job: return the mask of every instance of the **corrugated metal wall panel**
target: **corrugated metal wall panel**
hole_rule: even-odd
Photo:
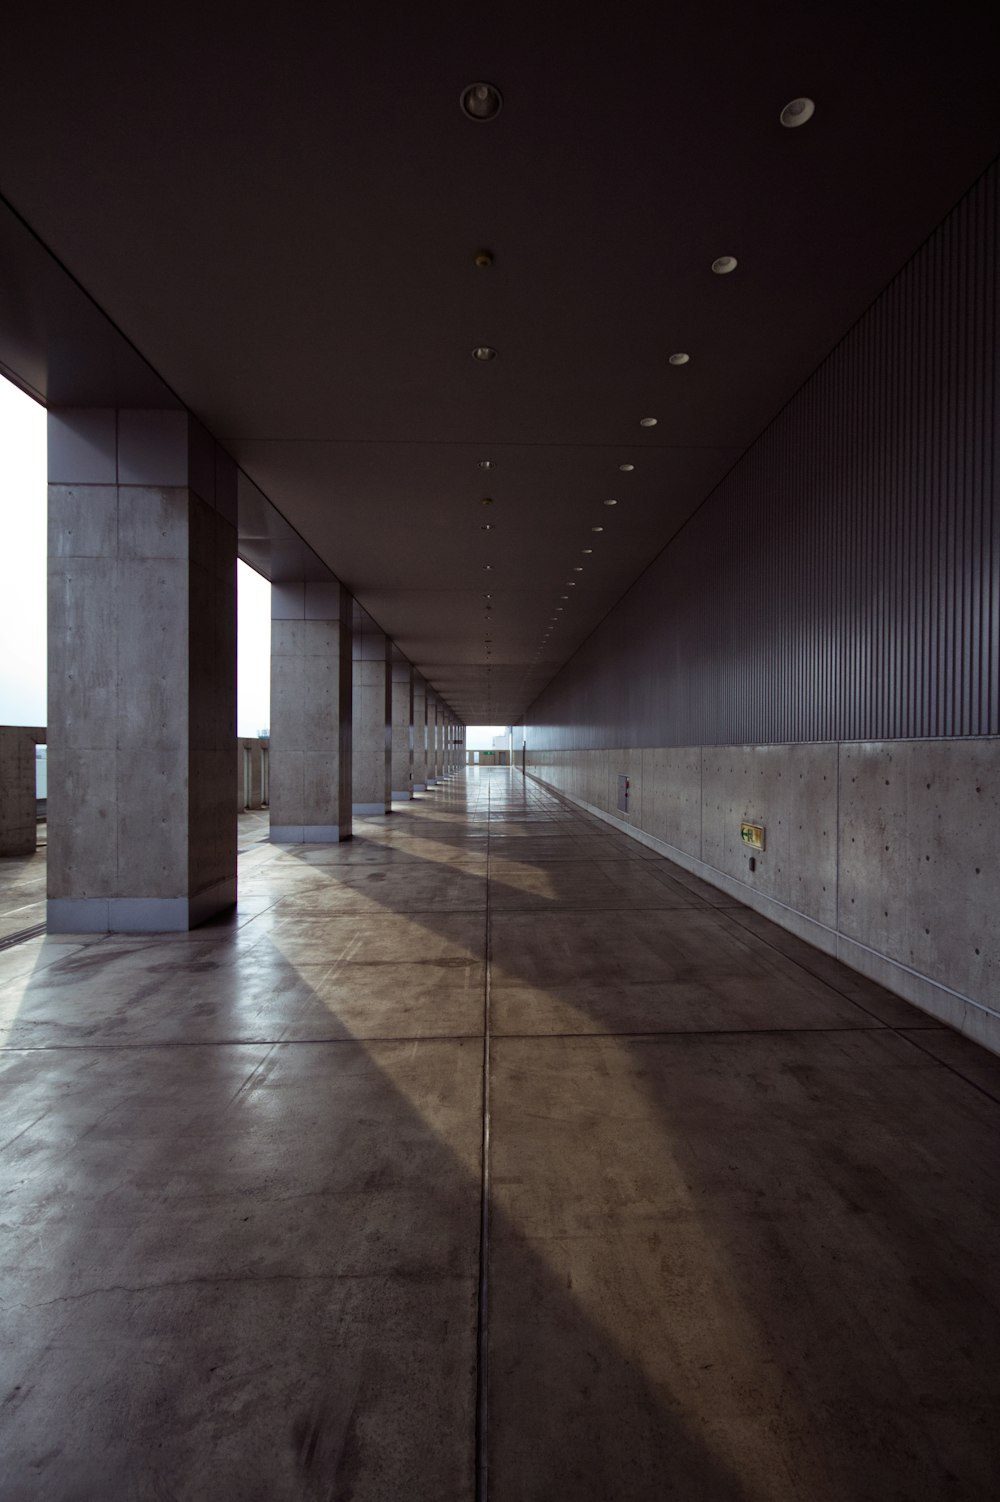
[[[981,179],[536,702],[528,715],[529,745],[535,748],[707,744],[999,734],[1000,508],[997,503],[998,380],[998,175],[995,167]]]

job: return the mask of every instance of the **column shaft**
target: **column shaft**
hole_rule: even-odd
[[[359,816],[384,815],[391,812],[392,714],[391,643],[364,612],[356,609],[353,659],[353,813]]]
[[[393,800],[409,800],[413,795],[414,731],[414,707],[413,670],[408,661],[394,661],[392,665],[392,748],[391,779]]]
[[[49,410],[49,591],[48,922],[51,931],[163,931],[189,928],[236,902],[236,829],[232,793],[232,758],[236,735],[236,468],[185,411]]]
[[[413,792],[426,792],[428,780],[427,727],[428,695],[426,681],[414,671],[413,679]]]
[[[272,584],[271,713],[268,771],[271,841],[281,843],[329,843],[351,838],[352,705],[351,698],[352,597],[338,581],[284,583]]]

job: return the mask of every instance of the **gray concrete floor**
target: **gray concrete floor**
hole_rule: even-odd
[[[1000,1062],[657,857],[502,769],[457,778],[333,848],[262,845],[263,820],[243,821],[239,915],[186,936],[39,939],[0,952],[0,1297],[0,1498],[472,1501],[477,1470],[477,1379],[487,1372],[484,1462],[493,1502],[731,1499],[736,1502],[994,1498],[1000,1473],[1000,1263],[997,1227]],[[491,1179],[485,1342],[479,1335],[484,1058],[488,1039]]]

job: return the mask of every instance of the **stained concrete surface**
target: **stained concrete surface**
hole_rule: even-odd
[[[358,821],[349,845],[280,847],[263,842],[264,820],[242,823],[238,915],[186,934],[30,941],[0,953],[0,1283],[6,1336],[0,1351],[0,1499],[471,1499],[475,1495],[477,1375],[488,1372],[485,1443],[488,1496],[502,1502],[677,1498],[767,1502],[993,1497],[1000,1463],[1000,1273],[995,1186],[1000,1157],[1000,1060],[511,771],[482,769],[452,779],[380,820]],[[478,1347],[484,1020],[490,1018],[491,1180],[486,1349]]]

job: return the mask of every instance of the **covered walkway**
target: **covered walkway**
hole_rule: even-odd
[[[2,1498],[198,1498],[541,1502],[676,1498],[827,1502],[990,1497],[1000,1467],[1000,1276],[995,1219],[1000,1113],[1000,1061],[638,845],[505,769],[461,774],[385,818],[357,821],[351,843],[276,848],[243,831],[238,918],[171,936],[59,936],[0,952],[2,1285]]]

